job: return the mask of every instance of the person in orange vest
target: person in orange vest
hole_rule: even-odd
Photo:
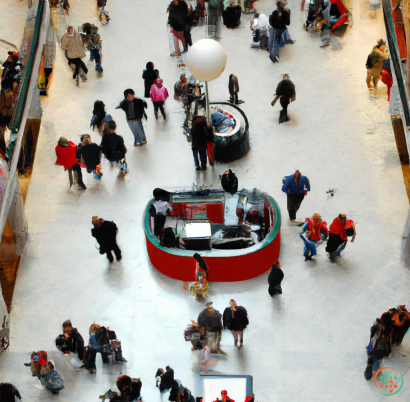
[[[393,328],[392,344],[395,345],[400,346],[404,337],[408,330],[410,326],[410,315],[407,310],[405,305],[399,305],[397,308],[397,313],[393,315],[392,321],[394,321]]]
[[[336,257],[339,257],[341,253],[345,248],[348,240],[347,237],[352,237],[351,242],[354,242],[356,236],[356,232],[355,225],[353,221],[347,219],[345,214],[341,213],[338,217],[334,219],[329,229],[329,236],[327,244],[326,250],[329,254],[329,258],[333,263]]]
[[[329,234],[329,230],[327,226],[327,222],[322,221],[320,214],[316,213],[310,218],[306,218],[305,221],[302,232],[300,236],[304,243],[304,249],[303,254],[305,258],[305,262],[308,261],[312,261],[312,257],[316,255],[317,251],[316,247],[327,238]]]
[[[226,390],[222,390],[224,391],[221,391],[221,397],[216,399],[215,402],[235,402],[234,400],[229,397]]]

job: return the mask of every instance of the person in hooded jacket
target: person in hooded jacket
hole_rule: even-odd
[[[268,282],[269,286],[268,291],[271,297],[273,297],[273,295],[277,293],[282,294],[282,292],[281,283],[284,277],[284,274],[280,267],[281,267],[281,265],[279,261],[278,261],[272,266],[271,271],[268,277]]]
[[[154,63],[150,62],[146,63],[146,68],[143,72],[142,78],[144,79],[144,86],[145,90],[144,95],[145,98],[150,98],[150,94],[151,88],[154,83],[155,80],[160,77],[159,71],[156,69],[154,69]]]
[[[168,92],[165,86],[163,86],[163,80],[160,78],[156,78],[154,83],[151,87],[150,92],[150,96],[153,103],[154,109],[154,114],[156,119],[158,119],[158,109],[160,109],[162,115],[165,121],[166,115],[165,111],[164,106],[166,100],[169,96]]]
[[[243,331],[249,323],[248,315],[246,309],[241,306],[237,306],[236,300],[230,299],[230,307],[225,308],[223,315],[223,326],[228,329],[234,331],[235,335],[235,346],[240,350],[243,346]],[[238,333],[240,333],[240,343],[238,346]]]

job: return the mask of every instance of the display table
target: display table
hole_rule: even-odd
[[[279,258],[280,250],[280,236],[281,216],[279,207],[272,197],[265,195],[265,211],[268,211],[265,221],[268,231],[265,237],[259,242],[247,248],[235,249],[222,249],[200,250],[200,251],[175,248],[168,248],[161,246],[158,238],[153,235],[151,225],[152,225],[149,210],[154,200],[149,201],[145,210],[144,227],[148,255],[153,267],[164,275],[178,280],[191,282],[195,280],[196,261],[192,256],[198,252],[209,266],[209,281],[216,282],[230,282],[248,280],[267,272]]]
[[[250,152],[249,135],[249,122],[244,112],[239,107],[228,102],[210,102],[210,106],[218,106],[223,110],[229,108],[229,112],[234,118],[238,125],[230,133],[214,133],[214,158],[216,162],[228,163],[242,158]]]

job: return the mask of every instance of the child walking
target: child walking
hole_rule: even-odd
[[[155,78],[154,84],[151,86],[150,95],[152,101],[154,106],[154,114],[156,119],[158,119],[158,110],[159,108],[164,119],[166,119],[166,116],[164,106],[165,101],[169,96],[167,89],[163,86],[163,81],[161,78],[157,78],[156,80]]]

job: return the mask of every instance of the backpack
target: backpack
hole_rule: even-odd
[[[232,195],[236,193],[238,189],[238,180],[235,174],[235,172],[234,174],[230,168],[229,170],[225,172],[221,177],[220,175],[221,185],[224,190]]]
[[[71,351],[77,353],[82,350],[84,349],[84,342],[82,337],[78,332],[78,331],[75,327],[70,333],[70,337],[72,340],[72,342]]]
[[[95,333],[95,338],[98,344],[102,346],[103,346],[109,343],[109,338],[107,334],[107,331],[105,327],[100,327]]]
[[[176,237],[173,228],[169,227],[166,228],[165,227],[161,233],[161,236],[160,243],[162,247],[166,247],[168,248],[175,247],[176,243]]]
[[[61,377],[56,370],[51,370],[50,373],[43,377],[45,385],[47,389],[54,393],[57,393],[64,388],[64,383]]]
[[[194,325],[190,325],[185,329],[184,334],[185,341],[193,341],[195,342],[200,340],[201,335],[198,327]]]
[[[184,401],[189,402],[195,402],[195,397],[192,396],[191,392],[188,388],[184,387],[183,386],[184,390]]]
[[[56,338],[55,342],[57,349],[62,352],[65,353],[68,351],[70,351],[70,348],[66,341],[66,339],[64,335],[60,335]]]
[[[31,355],[31,361],[37,365],[38,366],[42,366],[46,364],[48,360],[47,357],[47,352],[45,351],[40,351],[36,352],[33,352]]]

